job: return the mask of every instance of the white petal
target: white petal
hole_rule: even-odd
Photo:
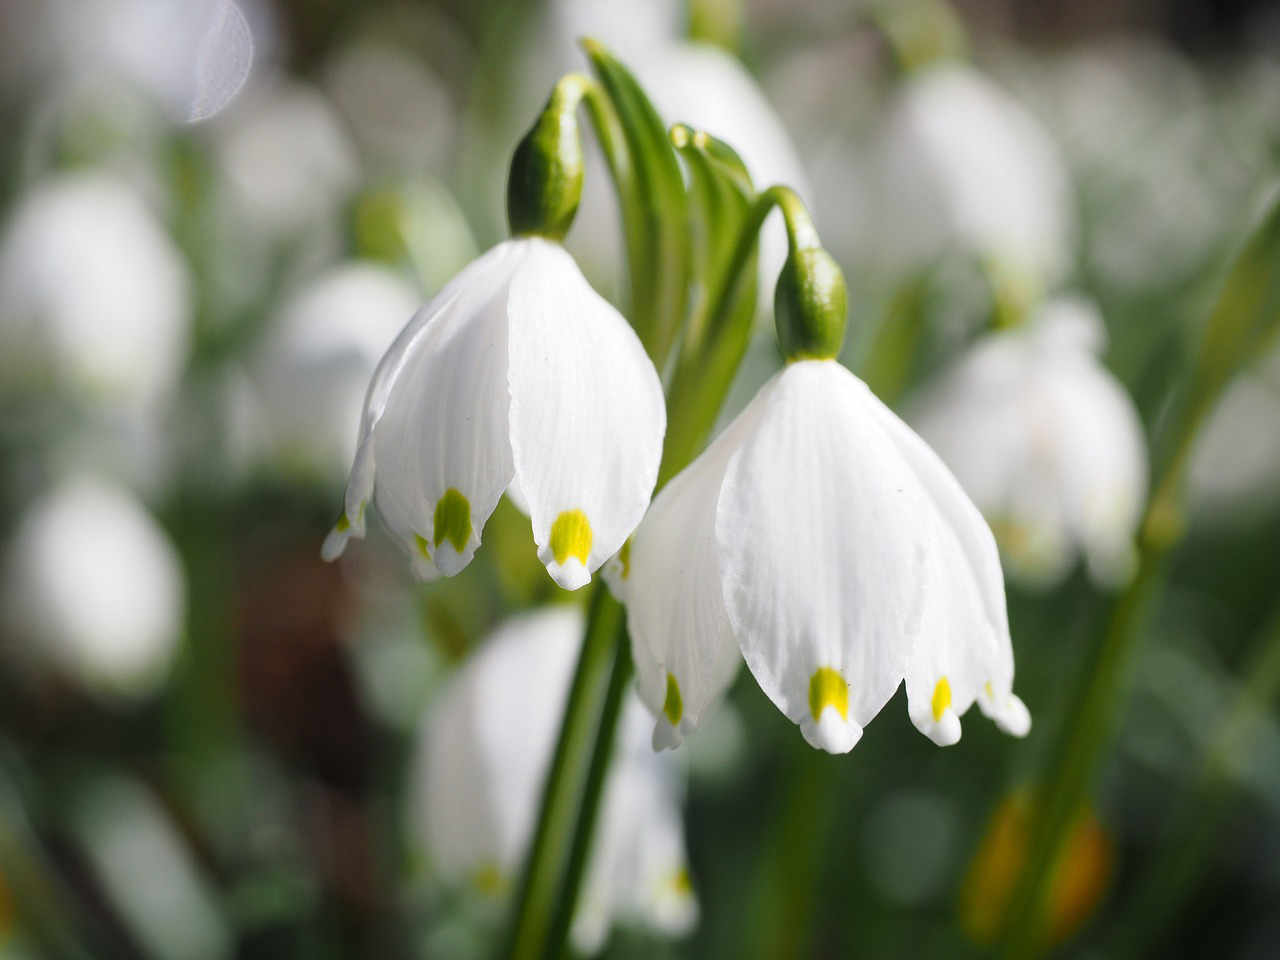
[[[366,442],[373,440],[374,494],[381,517],[413,558],[419,575],[436,568],[445,575],[453,575],[467,565],[480,542],[480,532],[513,475],[508,430],[506,287],[512,271],[527,252],[524,244],[508,241],[471,264],[409,324],[383,360],[371,383],[365,412],[370,436],[361,446],[352,479],[358,501],[365,470],[373,471]]]
[[[869,392],[880,423],[914,473],[930,501],[938,533],[930,554],[921,635],[908,668],[906,679],[909,713],[917,728],[942,746],[956,742],[960,735],[959,718],[983,689],[990,689],[992,698],[1009,695],[1013,674],[1013,656],[1007,616],[1003,576],[995,540],[987,524],[948,469],[924,441]]]
[[[591,288],[567,252],[556,243],[528,239],[529,257],[512,279],[509,296],[510,329],[509,356],[511,446],[520,488],[527,498],[540,557],[560,586],[573,590],[590,581],[590,575],[618,550],[642,518],[655,484],[665,430],[665,406],[660,381],[641,344],[622,316]]]
[[[763,406],[759,421],[729,463],[717,511],[716,530],[726,611],[750,668],[764,691],[814,745],[835,752],[849,749],[901,682],[920,623],[922,570],[932,531],[926,501],[917,482],[868,406],[866,388],[845,369],[830,361],[792,362],[751,404]]]
[[[552,752],[583,629],[582,613],[576,607],[558,606],[516,618],[502,625],[462,667],[424,716],[413,814],[432,862],[443,878],[452,882],[485,877],[506,885],[512,882],[532,836],[541,787]]]
[[[695,461],[664,487],[633,537],[621,581],[625,592],[638,692],[657,718],[653,742],[655,749],[678,746],[697,726],[705,710],[721,698],[736,673],[741,657],[724,605],[715,535],[715,515],[727,465],[765,408],[762,402],[745,409]]]

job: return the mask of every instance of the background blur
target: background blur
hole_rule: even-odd
[[[780,126],[783,154],[757,179],[795,179],[851,284],[849,363],[896,402],[978,334],[993,304],[965,261],[932,274],[920,314],[925,332],[905,347],[878,337],[914,274],[894,252],[910,238],[877,152],[902,79],[900,53],[914,44],[955,46],[1047,132],[1068,184],[1062,260],[1043,284],[1093,298],[1109,329],[1104,362],[1132,394],[1148,431],[1189,362],[1188,347],[1280,166],[1280,12],[1267,1],[963,2],[924,29],[860,3],[742,0],[344,2],[292,0],[177,5],[141,0],[0,0],[0,815],[0,957],[405,957],[474,955],[468,895],[439,889],[413,833],[411,760],[421,712],[471,646],[506,615],[554,597],[521,515],[503,501],[474,563],[456,580],[417,586],[394,548],[377,536],[339,566],[321,563],[319,543],[339,512],[363,391],[376,360],[411,313],[473,255],[503,237],[503,181],[510,152],[561,72],[584,67],[572,39],[594,33],[645,74],[652,50],[692,37],[737,55],[777,117],[760,121],[726,104],[724,127],[691,116],[751,155]],[[686,834],[702,920],[692,936],[672,943],[620,927],[607,956],[982,956],[1022,846],[1019,810],[1045,740],[1064,721],[1064,693],[1105,617],[1108,597],[1079,569],[1051,589],[1008,589],[1020,691],[1037,724],[1024,742],[971,722],[960,745],[940,751],[910,727],[901,691],[846,758],[812,752],[743,671],[724,716],[687,748]],[[1280,597],[1280,360],[1265,357],[1229,391],[1192,470],[1190,522],[1140,650],[1118,740],[1054,896],[1054,931],[1064,955],[1280,956],[1280,735],[1274,698],[1239,750],[1210,758]],[[616,291],[622,262],[607,179],[597,167],[569,243],[600,290]],[[1175,883],[1170,918],[1141,929],[1152,865],[1205,824],[1204,856]],[[777,362],[764,338],[729,402],[743,402]],[[1186,797],[1210,803],[1222,819],[1202,818]]]

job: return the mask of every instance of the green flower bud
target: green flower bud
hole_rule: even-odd
[[[775,321],[779,345],[787,360],[810,359],[833,359],[840,351],[846,331],[847,289],[842,271],[827,251],[818,246],[797,249],[793,246],[780,273],[775,293]]]
[[[535,234],[561,241],[571,226],[580,201],[583,181],[583,155],[576,113],[576,109],[590,81],[582,76],[571,74],[559,80],[539,118],[518,145],[512,159],[507,186],[507,208],[509,225],[512,235]]]

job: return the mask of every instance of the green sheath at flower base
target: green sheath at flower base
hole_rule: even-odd
[[[533,234],[561,241],[570,228],[580,202],[583,180],[583,154],[576,110],[592,80],[579,74],[568,74],[557,83],[542,113],[517,147],[512,159],[507,186],[507,211],[510,230],[513,236]]]
[[[788,361],[806,359],[833,359],[838,355],[844,339],[847,307],[847,288],[841,268],[821,245],[808,213],[797,196],[787,188],[773,187],[762,196],[762,200],[769,198],[783,211],[788,236],[789,252],[780,274],[775,292],[775,320],[779,346]]]

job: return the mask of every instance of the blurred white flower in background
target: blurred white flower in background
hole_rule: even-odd
[[[375,40],[362,40],[341,50],[326,69],[325,87],[350,126],[371,172],[406,175],[441,169],[452,156],[457,124],[454,107],[444,83],[421,58],[408,49]]]
[[[865,238],[869,259],[885,258],[895,270],[916,267],[952,250],[977,255],[1031,295],[1050,291],[1066,277],[1072,262],[1075,229],[1071,186],[1056,144],[1032,114],[990,80],[971,67],[943,63],[909,78],[891,105],[881,137],[878,164],[877,216],[867,218],[875,227]]]
[[[67,479],[26,510],[7,549],[5,603],[14,655],[48,664],[92,693],[108,699],[132,699],[147,696],[164,680],[184,630],[185,582],[180,559],[171,541],[145,508],[127,492],[88,475]]]
[[[188,852],[188,843],[153,796],[140,783],[117,776],[103,776],[76,790],[71,809],[71,826],[103,895],[119,912],[146,955],[167,960],[213,960],[233,956],[233,933],[221,912],[215,889]]]
[[[357,154],[333,108],[319,92],[299,82],[278,80],[254,89],[214,126],[214,153],[226,188],[225,201],[234,206],[234,212],[247,231],[265,232],[276,238],[291,238],[333,216],[359,183],[360,171]]]
[[[270,458],[288,471],[327,484],[338,484],[354,458],[365,392],[377,362],[421,304],[421,293],[398,272],[375,263],[352,261],[334,267],[309,282],[287,299],[268,323],[268,329],[253,361],[254,376],[267,427]]]
[[[1257,366],[1240,374],[1228,387],[1197,438],[1188,473],[1188,506],[1197,523],[1221,526],[1244,526],[1280,506],[1280,377],[1280,347],[1273,347]]]
[[[6,227],[0,251],[0,380],[19,383],[49,379],[81,400],[131,412],[147,407],[175,386],[186,362],[191,334],[191,292],[186,264],[164,230],[129,186],[101,174],[68,174],[42,182],[24,196]]]
[[[62,73],[115,74],[126,78],[165,106],[175,120],[197,122],[220,112],[236,95],[247,81],[254,58],[254,41],[249,22],[241,8],[231,0],[46,0],[41,11],[44,52],[53,71]]]
[[[550,762],[585,622],[577,607],[556,607],[518,617],[501,626],[466,662],[424,714],[410,813],[435,872],[446,884],[464,884],[489,895],[510,893],[534,830],[543,781]],[[652,719],[632,694],[624,703],[614,760],[606,780],[596,838],[571,936],[579,952],[596,953],[615,922],[633,922],[673,936],[689,931],[697,919],[697,904],[687,875],[677,773],[669,759],[651,753],[647,741]]]
[[[1078,553],[1084,555],[1091,577],[1102,586],[1117,586],[1129,579],[1134,559],[1134,538],[1147,493],[1147,453],[1142,425],[1129,395],[1097,358],[1105,344],[1105,328],[1094,304],[1081,299],[1065,298],[1045,303],[1023,326],[986,335],[941,373],[908,407],[908,419],[949,465],[992,526],[1010,574],[1032,584],[1051,585],[1065,577]]]

